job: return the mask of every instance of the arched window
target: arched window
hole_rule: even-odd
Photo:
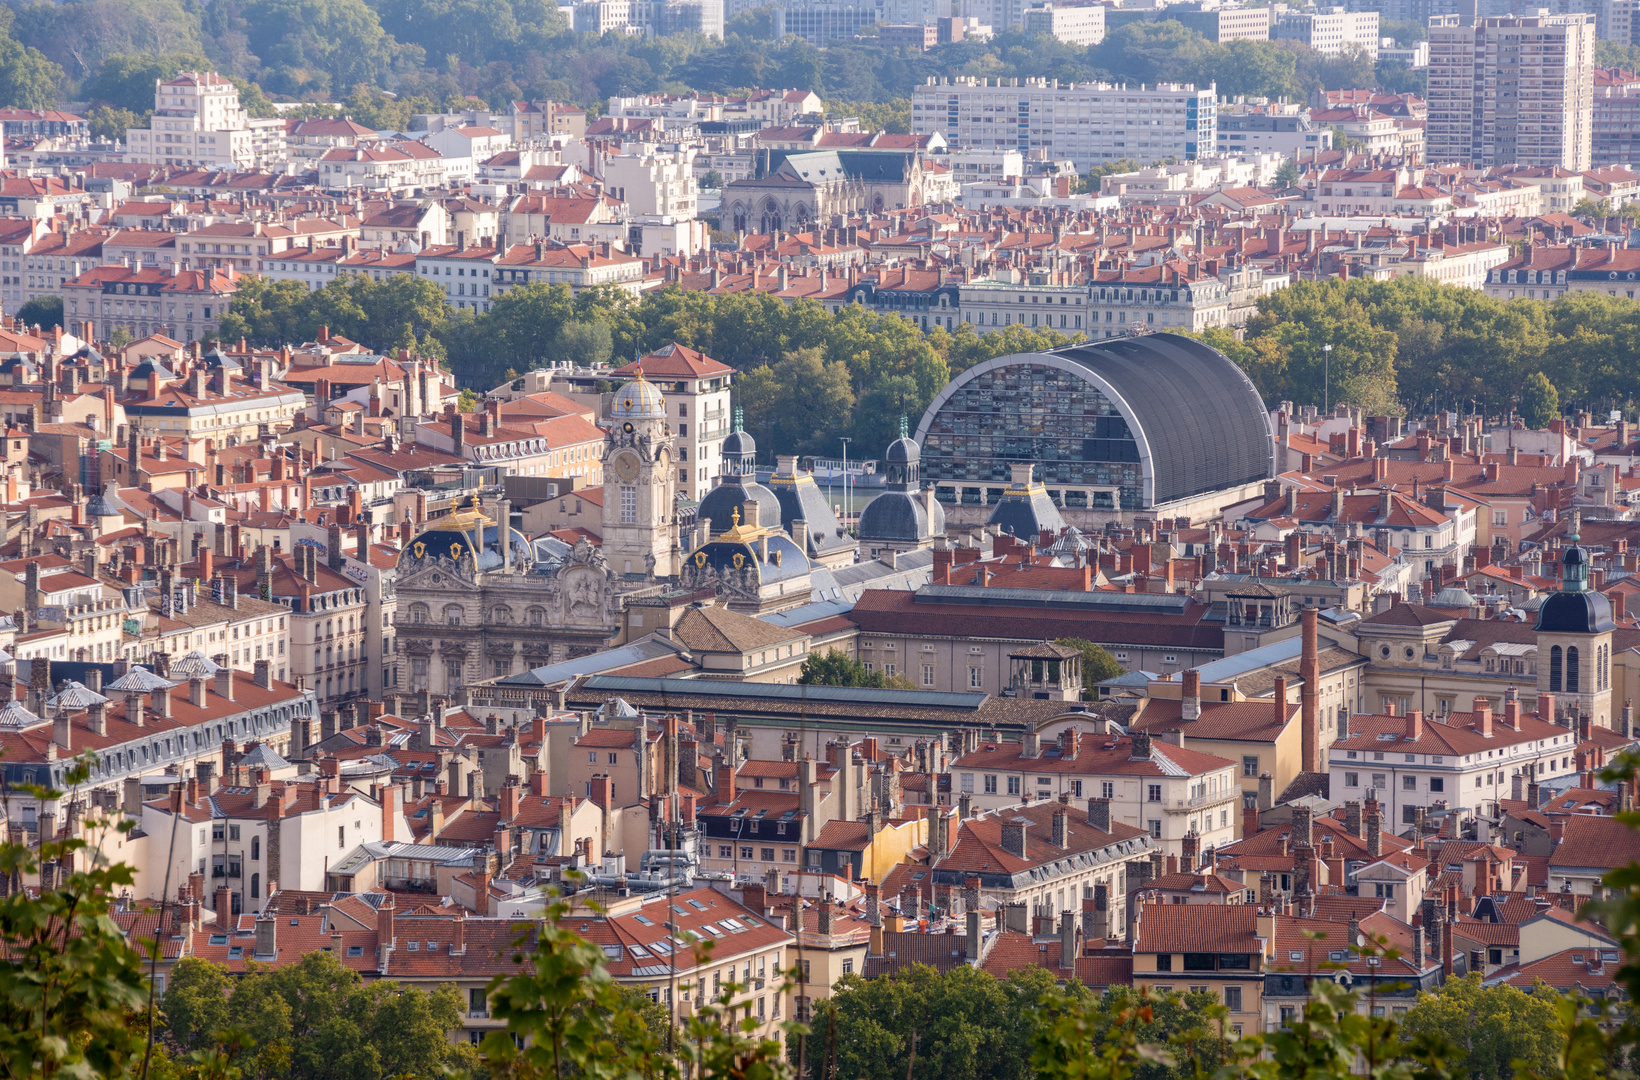
[[[1562,648],[1558,645],[1551,647],[1550,654],[1549,689],[1552,692],[1559,692],[1562,688]]]
[[[252,861],[260,859],[261,848],[259,835],[253,835],[251,845],[251,857]]]
[[[533,627],[540,627],[544,625],[545,619],[545,609],[538,607],[531,607],[528,612],[529,625]]]
[[[260,898],[259,874],[253,872],[250,877],[250,898],[255,899]]]
[[[428,621],[429,615],[429,609],[427,604],[418,602],[411,605],[410,612],[410,619],[413,624],[424,624]]]
[[[1569,646],[1566,651],[1566,690],[1570,693],[1576,693],[1580,691],[1580,674],[1579,649],[1575,646]]]
[[[463,609],[461,605],[457,604],[445,605],[443,611],[447,625],[460,625],[463,617]]]

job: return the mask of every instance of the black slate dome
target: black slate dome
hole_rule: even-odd
[[[890,443],[884,455],[884,461],[888,463],[911,463],[918,462],[920,458],[920,448],[914,440],[908,437],[901,437]]]
[[[917,543],[943,533],[945,528],[944,508],[936,501],[930,500],[932,507],[932,522],[927,504],[921,499],[908,491],[885,491],[873,499],[861,512],[858,529],[860,538],[865,541],[888,541]]]
[[[1607,632],[1615,629],[1611,605],[1605,596],[1589,587],[1588,579],[1589,563],[1587,552],[1578,544],[1578,523],[1575,515],[1566,538],[1569,542],[1562,555],[1562,588],[1546,597],[1539,608],[1535,630],[1550,633],[1593,634]]]
[[[750,433],[737,429],[726,437],[721,445],[721,453],[726,456],[747,454],[756,455],[756,441]]]
[[[1552,633],[1594,634],[1614,630],[1615,626],[1610,603],[1605,596],[1594,590],[1579,592],[1559,592],[1551,594],[1545,599],[1538,612],[1537,632]]]
[[[760,526],[778,528],[782,519],[781,505],[776,495],[768,488],[754,481],[741,484],[739,476],[725,475],[721,482],[703,497],[697,509],[697,520],[704,519],[710,521],[710,533],[715,536],[727,531],[735,525],[734,515],[744,502],[753,501],[757,504]]]

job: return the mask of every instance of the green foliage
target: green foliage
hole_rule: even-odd
[[[459,391],[457,404],[458,412],[465,413],[473,413],[476,409],[480,399],[476,391],[469,388]]]
[[[62,874],[51,889],[15,891],[0,899],[0,938],[8,962],[0,966],[0,1066],[8,1076],[75,1077],[130,1075],[141,1067],[145,1048],[147,999],[142,958],[107,912],[114,897],[135,883],[130,866],[99,864],[85,837],[130,829],[99,818],[88,823],[89,833],[66,840],[42,840],[35,852],[23,843],[0,843],[0,874],[37,874],[42,860],[62,861],[78,869]],[[71,787],[88,779],[90,761],[70,763],[64,780]],[[13,794],[45,800],[62,793],[31,787]]]
[[[75,3],[57,4],[43,1],[17,6],[13,36],[24,44],[36,48],[77,82],[97,77],[110,56],[153,57],[188,56],[203,60],[199,18],[191,4],[178,0],[83,0]],[[147,110],[153,105],[153,82],[148,83],[146,100],[137,108]]]
[[[129,128],[145,126],[147,117],[126,109],[100,105],[92,109],[87,116],[90,133],[94,139],[125,142]]]
[[[702,190],[714,191],[719,190],[724,186],[725,181],[722,173],[714,169],[706,172],[699,182],[698,187]]]
[[[96,76],[83,90],[88,99],[98,104],[144,117],[143,123],[154,107],[156,81],[169,80],[185,69],[209,68],[209,62],[198,52],[154,56],[113,54],[103,60]],[[123,140],[125,134],[123,128],[117,136]]]
[[[913,689],[913,685],[903,676],[887,676],[881,672],[871,670],[863,663],[835,650],[828,650],[825,655],[812,654],[805,660],[800,670],[799,684],[849,687]]]
[[[1572,207],[1572,215],[1583,218],[1603,218],[1609,216],[1613,213],[1613,207],[1609,200],[1603,199],[1596,199],[1591,196],[1584,196]]]
[[[1558,393],[1550,408],[1535,415],[1551,418],[1569,400],[1608,409],[1640,398],[1640,371],[1626,361],[1640,341],[1640,311],[1629,299],[1594,293],[1571,293],[1552,300],[1497,300],[1477,290],[1442,285],[1423,279],[1403,277],[1388,281],[1348,280],[1302,281],[1259,300],[1242,341],[1213,330],[1199,335],[1242,365],[1268,402],[1322,403],[1323,345],[1331,342],[1331,401],[1357,404],[1374,411],[1423,410],[1457,406],[1502,412],[1523,404],[1529,378],[1540,372]]]
[[[1290,187],[1296,185],[1302,177],[1295,159],[1288,158],[1283,160],[1275,175],[1275,182],[1278,187]]]
[[[1632,72],[1640,70],[1640,46],[1622,43],[1612,40],[1596,39],[1594,51],[1594,61],[1597,66],[1624,69]]]
[[[1091,689],[1084,692],[1085,699],[1090,697],[1092,687],[1107,679],[1113,678],[1123,673],[1123,669],[1110,653],[1101,646],[1081,638],[1059,638],[1055,643],[1064,647],[1076,649],[1082,653],[1083,662],[1082,675],[1084,686]]]
[[[1521,1072],[1539,1076],[1554,1068],[1558,1042],[1557,994],[1542,988],[1529,994],[1511,986],[1483,987],[1478,972],[1447,981],[1438,993],[1422,993],[1402,1021],[1406,1033],[1444,1042],[1458,1049],[1461,1055],[1451,1058],[1454,1071],[1462,1075],[1508,1080]]]
[[[1528,377],[1522,387],[1521,402],[1521,414],[1530,428],[1543,428],[1560,413],[1558,391],[1541,371]]]
[[[63,322],[63,303],[60,296],[39,296],[25,303],[16,310],[16,318],[21,325],[30,327],[38,326],[45,330],[61,326]]]
[[[599,366],[609,362],[613,349],[613,339],[608,325],[601,320],[594,319],[588,321],[572,320],[565,323],[559,332],[557,358],[569,360],[581,366]]]
[[[835,985],[832,998],[814,1018],[805,1080],[824,1080],[828,1075],[875,1080],[1031,1080],[1035,1005],[1042,996],[1054,992],[1054,975],[1046,969],[1030,966],[1001,981],[973,967],[961,966],[944,975],[917,964],[891,978],[867,980],[847,974]],[[834,1047],[828,1054],[812,1052],[819,1047]]]
[[[1100,191],[1102,178],[1111,175],[1134,172],[1140,168],[1139,163],[1131,158],[1124,158],[1092,167],[1089,172],[1079,179],[1076,189],[1077,193]]]
[[[847,117],[858,117],[862,131],[874,132],[905,133],[910,132],[911,112],[911,102],[909,98],[901,97],[882,104],[870,102],[830,102],[826,109],[826,119],[831,120]]]
[[[190,957],[178,962],[163,998],[168,1043],[176,1053],[194,1053],[240,1039],[231,1062],[245,1077],[308,1080],[347,1076],[437,1076],[442,1068],[465,1060],[446,1036],[465,1016],[467,1001],[454,985],[445,984],[430,992],[384,980],[365,982],[327,950],[304,954],[299,962],[271,970],[252,963],[245,975],[233,979],[220,965]]]
[[[755,1037],[757,1022],[748,1015],[738,1022],[730,1000],[746,987],[729,980],[716,1001],[699,1001],[675,1031],[664,1012],[637,1004],[635,995],[617,986],[608,971],[603,951],[563,924],[568,908],[560,902],[549,908],[546,919],[518,940],[517,972],[494,977],[488,988],[491,1015],[506,1023],[506,1029],[486,1036],[482,1048],[490,1074],[524,1080],[561,1080],[572,1075],[597,1080],[637,1077],[652,1080],[785,1080],[791,1075],[779,1040]],[[699,963],[708,962],[713,943],[697,941],[694,947]],[[793,1035],[802,1029],[788,1021],[782,1028]],[[775,986],[775,993],[785,995],[790,985]]]

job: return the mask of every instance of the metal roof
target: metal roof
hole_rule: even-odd
[[[1064,590],[930,584],[917,589],[917,602],[969,605],[976,604],[1092,609],[1112,613],[1186,614],[1193,602],[1188,596],[1162,593],[1123,593],[1096,591],[1076,592]]]
[[[1271,477],[1274,447],[1267,411],[1255,387],[1239,367],[1217,349],[1181,335],[1163,333],[1069,347],[1055,352],[1084,366],[1115,388],[1135,415],[1150,450],[1154,471],[1154,504]]]

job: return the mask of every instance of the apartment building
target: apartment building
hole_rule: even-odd
[[[720,469],[722,442],[729,432],[730,388],[735,370],[710,357],[672,342],[606,376],[621,381],[637,378],[640,369],[644,377],[661,388],[673,433],[678,472],[677,491],[698,502],[710,491]]]
[[[1337,740],[1328,751],[1328,769],[1333,797],[1349,800],[1376,795],[1393,827],[1417,821],[1420,812],[1440,807],[1480,810],[1512,795],[1512,778],[1519,773],[1537,779],[1561,777],[1577,772],[1579,732],[1522,711],[1511,687],[1502,713],[1494,713],[1488,698],[1476,696],[1472,711],[1427,717],[1416,708],[1403,715],[1351,715],[1349,737]]]
[[[1165,84],[1136,88],[1104,83],[1062,83],[1056,79],[1000,79],[961,77],[929,81],[913,91],[912,131],[921,134],[941,134],[952,148],[1013,149],[1029,157],[1043,151],[1050,159],[1071,159],[1079,170],[1127,157],[1147,165],[1168,158],[1188,160],[1213,152],[1216,144],[1217,95],[1213,88],[1199,89],[1189,84]]]
[[[1376,61],[1380,44],[1379,13],[1375,11],[1353,12],[1340,6],[1310,11],[1282,11],[1271,31],[1271,37],[1277,40],[1294,40],[1302,42],[1323,55],[1336,56],[1352,45],[1360,48]]]
[[[237,287],[232,272],[101,266],[79,275],[59,286],[64,300],[65,318],[93,321],[98,340],[106,340],[116,327],[123,327],[136,338],[158,333],[184,343],[212,339]]]
[[[1297,156],[1301,153],[1332,149],[1332,130],[1324,124],[1313,121],[1310,111],[1297,104],[1281,103],[1248,104],[1239,102],[1217,117],[1216,147],[1220,154],[1275,153],[1288,158]]]
[[[1105,7],[1097,4],[1063,4],[1047,3],[1024,12],[1024,30],[1027,35],[1047,34],[1065,43],[1080,46],[1090,46],[1102,42],[1105,32]]]
[[[154,112],[148,128],[128,128],[124,159],[129,162],[175,165],[227,166],[244,169],[262,168],[284,160],[286,154],[285,123],[281,118],[250,119],[240,104],[238,90],[231,81],[215,73],[183,72],[168,81],[156,80]]]
[[[982,810],[1047,803],[1065,798],[1078,805],[1095,798],[1105,800],[1101,811],[1106,828],[1113,821],[1148,834],[1156,844],[1177,855],[1186,836],[1194,834],[1205,849],[1233,842],[1243,800],[1238,774],[1239,763],[1197,750],[1160,742],[1146,732],[1123,736],[1066,726],[1046,741],[1034,731],[1026,731],[1023,742],[986,744],[951,763],[952,788]]]
[[[483,311],[489,311],[493,268],[501,254],[493,246],[468,246],[464,241],[457,244],[429,248],[416,255],[416,275],[433,280],[445,293],[447,303],[455,307]]]
[[[1640,75],[1615,68],[1596,68],[1594,74],[1592,114],[1591,163],[1594,168],[1640,163]]]
[[[1590,15],[1558,15],[1508,16],[1465,21],[1461,15],[1440,15],[1429,20],[1430,62],[1428,81],[1427,156],[1431,162],[1458,162],[1489,166],[1516,164],[1580,170],[1590,168],[1592,144],[1594,16]]]
[[[1218,5],[1212,0],[1187,0],[1183,3],[1168,5],[1165,9],[1167,18],[1175,19],[1188,28],[1196,31],[1209,41],[1216,43],[1224,43],[1235,40],[1269,40],[1271,36],[1271,8],[1264,6]]]
[[[693,218],[696,212],[696,187],[693,171],[694,149],[688,146],[666,151],[650,148],[639,154],[623,154],[611,157],[605,162],[603,173],[605,184],[633,215],[651,215]]]

